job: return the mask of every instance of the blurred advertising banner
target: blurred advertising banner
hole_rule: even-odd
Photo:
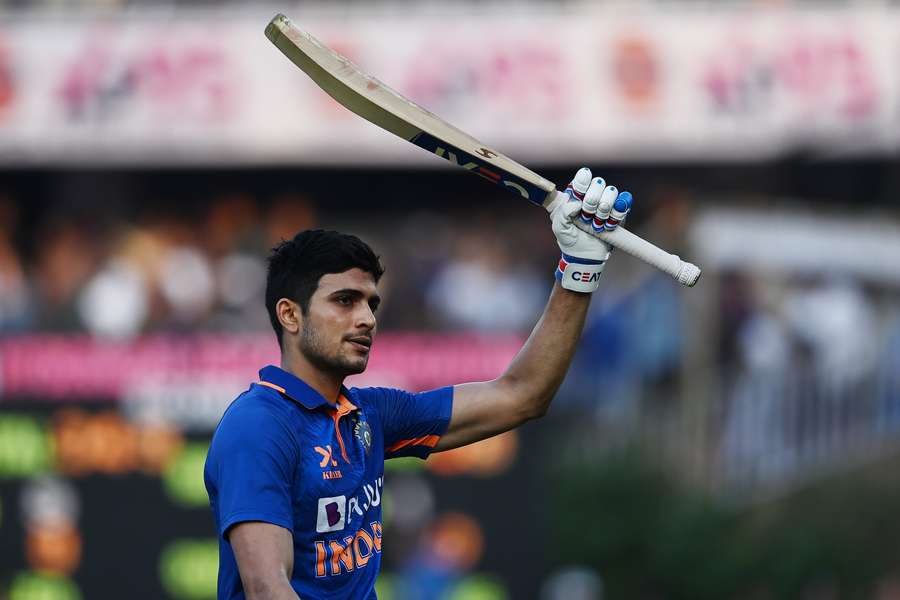
[[[766,158],[795,150],[830,155],[892,152],[900,143],[900,8],[858,6],[703,9],[684,5],[635,8],[577,5],[567,8],[503,11],[489,6],[480,14],[450,9],[397,16],[384,8],[294,11],[292,20],[369,72],[443,118],[516,159],[551,164],[580,160],[740,160]],[[0,21],[0,165],[74,164],[440,164],[436,160],[357,117],[328,98],[266,40],[262,32],[272,14],[255,9],[239,12],[135,12],[105,18],[10,16]]]
[[[212,430],[231,401],[257,379],[257,370],[268,364],[279,364],[278,349],[273,336],[268,334],[201,334],[184,336],[160,334],[132,340],[106,340],[84,336],[42,335],[10,336],[0,340],[0,397],[47,401],[72,404],[99,399],[121,403],[129,416],[138,421],[166,421],[191,430],[207,432]],[[366,373],[348,379],[348,386],[382,385],[415,390],[434,388],[459,382],[493,379],[502,373],[523,342],[518,335],[386,333],[379,335]]]

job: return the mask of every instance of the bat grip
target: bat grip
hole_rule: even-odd
[[[610,231],[595,232],[590,224],[576,220],[572,223],[584,231],[593,235],[607,243],[653,266],[675,278],[680,284],[690,287],[694,286],[700,277],[701,272],[700,268],[693,264],[682,260],[676,255],[669,253],[620,226]],[[545,204],[545,208],[551,213],[560,202],[568,201],[568,196],[558,191],[551,195],[551,201]]]

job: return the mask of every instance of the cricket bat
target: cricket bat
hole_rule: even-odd
[[[486,179],[551,212],[561,202],[568,201],[568,195],[558,191],[555,184],[459,130],[361,70],[349,60],[324,45],[308,33],[298,28],[283,14],[274,17],[265,30],[266,36],[283,54],[302,70],[321,88],[339,103],[368,121],[406,140]],[[576,219],[575,224],[581,229],[667,273],[683,285],[694,286],[701,274],[699,267],[661,249],[620,226],[610,231],[595,232],[590,224]]]

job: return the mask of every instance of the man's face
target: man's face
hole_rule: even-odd
[[[338,375],[342,377],[363,372],[366,368],[376,325],[375,312],[380,302],[374,278],[371,274],[357,267],[341,273],[323,275],[311,299],[308,313],[302,317],[299,339],[299,349],[309,362],[320,370]]]

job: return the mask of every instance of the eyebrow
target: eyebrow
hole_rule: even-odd
[[[328,296],[333,297],[339,295],[349,295],[355,298],[361,298],[365,296],[360,290],[352,288],[343,288],[333,292]],[[381,303],[381,298],[378,294],[374,294],[369,300],[369,302],[373,302],[377,305]]]

